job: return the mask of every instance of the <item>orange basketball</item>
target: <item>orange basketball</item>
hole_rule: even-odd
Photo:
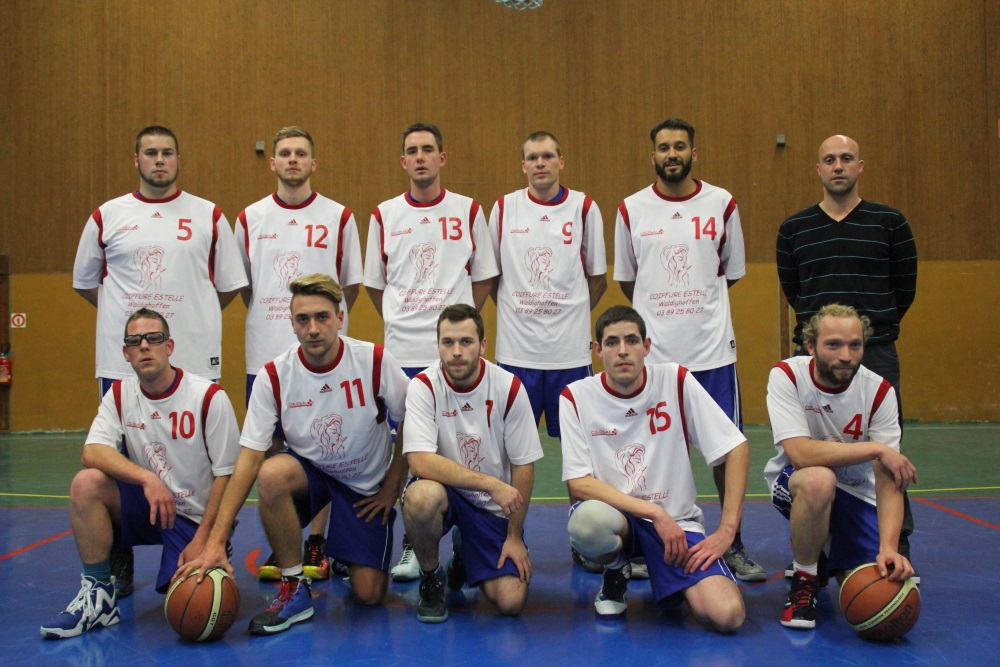
[[[207,641],[219,638],[224,634],[237,618],[240,602],[240,593],[232,577],[222,568],[212,568],[199,585],[197,581],[198,570],[172,584],[167,593],[164,608],[166,617],[173,630],[184,639],[190,641]]]
[[[881,576],[875,563],[869,563],[854,569],[844,580],[840,589],[840,606],[846,620],[852,625],[862,638],[878,641],[891,641],[901,638],[917,623],[921,609],[921,599],[918,587],[909,579],[901,582],[891,581]]]

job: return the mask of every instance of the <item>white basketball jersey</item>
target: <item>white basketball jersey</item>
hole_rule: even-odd
[[[197,523],[201,522],[215,478],[232,474],[239,451],[239,430],[230,400],[219,385],[189,374],[178,368],[175,383],[161,396],[150,396],[143,392],[136,377],[115,382],[104,397],[86,440],[87,444],[107,445],[117,448],[124,436],[127,457],[134,463],[156,474],[174,496],[177,512]]]
[[[702,510],[695,504],[697,495],[689,455],[689,445],[695,445],[709,465],[716,464],[746,439],[687,369],[672,363],[645,365],[643,385],[631,396],[616,393],[607,383],[604,373],[571,383],[560,396],[560,427],[562,435],[563,481],[591,475],[625,494],[660,505],[686,531],[704,532]]]
[[[745,254],[739,214],[734,198],[725,190],[696,179],[696,192],[684,198],[668,198],[651,186],[629,197],[619,205],[615,233],[615,280],[635,282],[633,305],[645,321],[652,345],[647,361],[653,363],[672,361],[697,372],[736,363],[736,346],[731,317],[727,280],[736,280],[745,275]]]
[[[495,277],[498,272],[480,205],[468,197],[443,190],[440,197],[429,203],[416,202],[406,193],[379,205],[372,214],[368,234],[364,281],[366,286],[384,291],[382,306],[385,328],[385,343],[405,368],[431,366],[438,358],[435,333],[439,311],[454,303],[473,305],[472,283]]]
[[[891,384],[862,365],[851,383],[839,392],[818,386],[813,379],[814,358],[807,356],[797,356],[778,363],[770,372],[767,391],[767,405],[777,454],[766,464],[764,474],[770,490],[780,473],[791,462],[780,443],[785,439],[804,436],[814,440],[848,443],[855,442],[881,442],[898,451],[901,437],[896,396]],[[871,461],[856,465],[834,468],[840,488],[870,503],[875,505],[875,477]]]
[[[121,352],[126,320],[136,309],[147,307],[161,314],[168,322],[176,346],[171,361],[189,373],[213,380],[221,377],[221,310],[217,293],[233,291],[248,284],[239,259],[239,253],[230,226],[219,208],[210,202],[182,191],[164,200],[148,200],[133,192],[105,203],[88,219],[81,237],[74,266],[73,287],[81,290],[99,287],[96,344],[98,377],[129,379],[135,374]]]
[[[393,454],[387,415],[398,422],[403,420],[407,379],[391,354],[379,345],[340,336],[340,350],[336,359],[328,367],[316,368],[309,365],[297,344],[265,366],[255,378],[240,443],[243,447],[265,452],[270,446],[275,426],[280,422],[287,446],[322,471],[360,494],[368,496],[379,490]]]
[[[494,364],[481,360],[479,378],[473,387],[464,391],[454,387],[438,365],[425,370],[411,380],[406,400],[407,408],[403,451],[436,453],[472,470],[496,477],[509,485],[511,480],[510,464],[526,465],[542,458],[543,454],[530,403],[519,379]],[[486,492],[457,488],[455,490],[475,506],[502,517],[503,511]]]
[[[274,193],[251,205],[239,214],[235,232],[237,242],[253,292],[252,300],[248,306],[245,329],[247,374],[256,374],[265,365],[297,342],[291,324],[289,283],[300,276],[315,273],[330,275],[343,287],[360,283],[363,276],[360,245],[354,216],[349,209],[338,203],[314,192],[307,200],[297,205],[285,204]],[[341,334],[347,334],[347,316],[346,303],[341,303],[345,318]]]
[[[597,205],[585,194],[564,188],[557,198],[547,203],[534,199],[526,188],[499,198],[491,214],[489,230],[501,273],[498,292],[496,357],[499,362],[521,367],[540,369],[559,369],[585,366],[590,363],[590,302],[587,277],[606,274],[606,263],[602,216]]]

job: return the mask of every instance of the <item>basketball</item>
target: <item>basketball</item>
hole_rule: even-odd
[[[221,568],[212,568],[199,585],[197,581],[198,570],[172,584],[167,593],[164,608],[166,617],[173,630],[186,641],[207,641],[220,638],[234,622],[238,614],[240,602],[240,593],[231,575]]]
[[[891,641],[901,638],[917,623],[921,609],[921,601],[919,589],[910,579],[900,582],[891,581],[881,576],[875,562],[860,566],[849,573],[841,585],[839,598],[841,609],[845,618],[863,638],[878,641]]]

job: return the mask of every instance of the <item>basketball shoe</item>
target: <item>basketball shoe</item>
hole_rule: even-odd
[[[59,639],[77,636],[92,629],[116,624],[120,622],[120,612],[117,601],[113,577],[109,583],[100,582],[89,576],[81,575],[82,586],[77,596],[66,609],[40,628],[41,637],[48,639]]]
[[[117,600],[127,597],[133,593],[134,589],[134,553],[132,548],[130,547],[124,549],[112,550],[110,557],[111,573],[114,579]]]
[[[419,589],[420,595],[417,607],[418,620],[425,623],[441,623],[448,619],[449,614],[445,599],[445,574],[440,566],[433,572],[429,573],[421,572]]]
[[[742,542],[734,543],[724,554],[723,559],[726,564],[734,576],[741,581],[753,582],[764,581],[767,577],[766,571],[748,555]]]
[[[288,577],[282,577],[280,591],[267,610],[258,614],[251,620],[249,628],[250,634],[259,635],[266,635],[278,633],[286,630],[293,624],[310,619],[314,613],[309,582],[308,578]]]
[[[801,629],[810,629],[816,626],[816,611],[819,589],[817,577],[801,571],[796,571],[792,579],[790,592],[786,601],[781,619],[781,624],[786,627]]]
[[[275,555],[272,552],[265,562],[259,567],[258,574],[258,579],[261,581],[280,581],[281,577],[280,570],[277,563]]]
[[[305,540],[304,547],[304,552],[303,567],[304,575],[311,580],[324,580],[330,577],[330,563],[328,558],[324,552],[326,541],[324,535],[311,535]]]
[[[406,541],[404,535],[403,552],[397,565],[392,568],[391,573],[391,577],[394,582],[409,582],[420,578],[421,574],[419,564],[411,545]]]
[[[631,563],[626,563],[622,568],[616,569],[608,568],[604,569],[602,586],[597,595],[594,604],[597,615],[603,618],[614,618],[623,617],[627,609],[627,588],[632,572]]]
[[[598,574],[602,573],[604,569],[603,565],[584,556],[571,547],[571,556],[574,563],[578,565],[587,572],[593,574]]]

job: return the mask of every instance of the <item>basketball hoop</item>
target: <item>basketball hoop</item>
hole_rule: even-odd
[[[518,10],[529,10],[541,8],[544,0],[493,0],[496,2],[505,6],[506,7]]]

